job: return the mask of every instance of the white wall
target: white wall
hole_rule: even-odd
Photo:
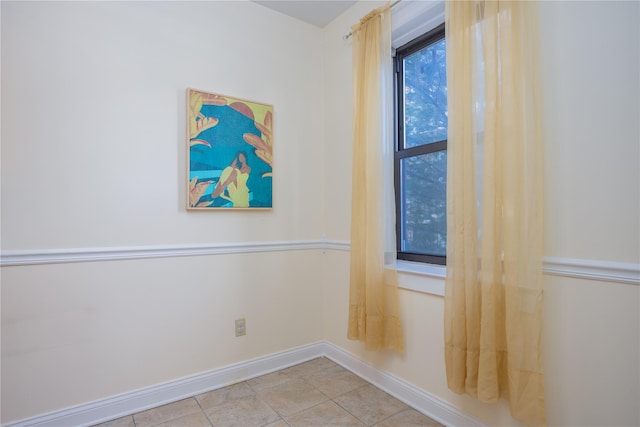
[[[546,186],[547,256],[636,263],[640,261],[640,16],[640,5],[636,2],[544,2],[541,6],[542,38],[546,136]],[[628,285],[554,277],[549,279],[546,287],[547,375],[549,409],[556,425],[640,425],[640,341],[637,334],[640,329],[639,306],[635,302],[640,292],[640,287]]]
[[[640,130],[639,42],[640,14],[638,2],[539,2],[541,37],[545,131],[546,257],[595,261],[610,261],[639,264],[640,259]],[[556,276],[549,274],[545,276],[545,355],[548,419],[550,426],[628,426],[640,424],[640,414],[637,404],[640,399],[640,286]],[[348,252],[331,253],[325,302],[340,301],[335,314],[325,318],[325,334],[328,340],[376,366],[405,380],[489,425],[518,425],[511,419],[506,404],[491,405],[453,394],[446,387],[443,351],[443,301],[441,297],[401,290],[400,301],[405,330],[406,350],[404,355],[366,352],[360,344],[346,340],[348,285]],[[330,240],[349,240],[349,214],[350,150],[345,157],[334,155],[350,144],[351,103],[326,103],[326,163],[334,165],[327,176],[326,205],[338,207],[327,214],[327,235]],[[334,100],[351,91],[351,46],[341,38],[353,23],[376,5],[361,1],[325,29],[326,81],[326,98]]]
[[[637,263],[640,258],[640,204],[639,199],[640,167],[640,95],[640,72],[639,61],[640,41],[639,2],[585,1],[581,2],[544,2],[540,6],[543,78],[547,143],[546,171],[547,177],[547,256],[553,256]]]
[[[325,234],[332,241],[349,241],[351,162],[351,43],[342,39],[352,24],[378,3],[359,2],[322,31],[248,2],[4,2],[0,3],[2,31],[2,251],[309,240]],[[490,425],[515,425],[505,404],[487,405],[447,391],[444,375],[441,297],[403,290],[400,296],[406,343],[405,354],[371,353],[345,338],[348,301],[348,251],[300,251],[42,265],[2,268],[2,423],[111,396],[325,339]],[[639,5],[634,2],[539,2],[542,33],[546,142],[546,257],[639,263],[639,175]],[[640,425],[640,290],[638,286],[546,275],[545,352],[549,425]],[[185,90],[188,86],[274,104],[275,110],[274,211],[239,213],[185,212]],[[248,336],[236,339],[233,334],[233,319],[247,317]],[[605,47],[594,59],[593,45]]]
[[[28,2],[3,2],[3,122],[3,198],[5,202],[3,244],[7,249],[106,246],[195,242],[316,238],[322,233],[321,198],[317,196],[321,184],[322,164],[314,160],[322,157],[322,122],[314,113],[322,101],[320,87],[308,84],[321,78],[320,30],[249,2],[176,2]],[[185,90],[188,86],[274,105],[275,131],[278,146],[275,151],[274,213],[252,215],[187,213],[184,208],[185,192]]]
[[[90,248],[117,248],[320,239],[323,231],[323,125],[317,113],[322,102],[321,79],[321,30],[249,2],[2,2],[2,251],[6,252]],[[300,251],[6,267],[2,267],[2,423],[12,421],[119,394],[321,340],[321,269],[316,267],[321,251]],[[275,162],[274,169],[274,210],[267,212],[186,212],[185,95],[187,86],[274,105]],[[247,317],[247,336],[234,338],[234,319]]]

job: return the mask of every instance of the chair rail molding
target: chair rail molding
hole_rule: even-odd
[[[598,260],[591,260],[549,257],[545,257],[543,261],[543,271],[547,274],[561,276],[620,283],[636,285],[640,285],[640,264],[634,263],[627,263]]]
[[[240,242],[178,245],[136,246],[124,247],[90,248],[79,248],[32,250],[3,251],[0,257],[0,266],[15,266],[49,264],[118,260],[127,260],[149,258],[158,258],[228,254],[301,250],[328,249],[328,242],[322,238],[317,240],[290,241],[250,242]]]
[[[350,241],[332,240],[323,236],[317,239],[305,240],[251,242],[239,242],[173,245],[133,246],[120,247],[17,250],[1,251],[0,256],[0,266],[5,267],[50,264],[158,258],[263,252],[312,250],[325,250],[350,251]],[[544,257],[543,262],[543,270],[545,274],[635,285],[640,285],[640,263],[628,263],[599,260],[576,259],[559,257]]]

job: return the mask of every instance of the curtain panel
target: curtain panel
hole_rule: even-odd
[[[512,417],[529,424],[542,425],[546,424],[541,341],[543,199],[542,188],[542,145],[540,115],[536,4],[532,1],[446,1],[446,28],[449,118],[447,202],[448,239],[447,246],[447,274],[445,290],[445,356],[448,387],[455,392],[469,394],[485,402],[496,402],[501,396],[509,399]]]
[[[395,244],[395,238],[384,237],[390,230],[384,225],[393,221],[393,201],[385,191],[384,180],[393,179],[393,157],[391,139],[392,119],[388,113],[387,103],[392,101],[391,13],[390,6],[386,5],[371,12],[352,27],[353,43],[353,154],[352,187],[351,238],[349,319],[347,338],[364,342],[367,350],[391,349],[403,352],[403,340],[399,313],[397,279],[395,269],[385,269],[385,244]],[[395,259],[395,248],[391,258]]]

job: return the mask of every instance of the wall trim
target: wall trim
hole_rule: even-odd
[[[350,243],[351,242],[347,241],[325,240],[325,249],[328,249],[344,251],[350,251]]]
[[[413,2],[402,2],[392,9],[392,47],[396,49],[445,22],[445,0],[424,0]]]
[[[217,243],[205,244],[141,246],[97,248],[79,248],[3,251],[0,255],[0,267],[67,263],[176,257],[264,252],[311,250],[329,250],[350,251],[350,241],[329,240],[322,237],[315,240]],[[556,257],[544,257],[543,262],[543,270],[545,274],[635,285],[640,285],[640,264],[595,260],[576,259]]]
[[[420,412],[446,426],[486,427],[488,426],[464,413],[450,404],[427,392],[387,372],[378,369],[354,355],[331,343],[325,341],[325,356],[339,364],[348,370],[361,377]]]
[[[31,427],[90,426],[177,401],[266,374],[322,356],[324,347],[322,343],[315,343],[257,358],[200,374],[175,380],[138,390],[72,407],[42,415],[3,425],[3,427]]]
[[[263,375],[320,357],[327,357],[419,411],[439,422],[449,426],[487,427],[485,425],[463,413],[456,408],[434,396],[388,373],[381,371],[335,345],[325,341],[321,341],[239,363],[193,376],[179,379],[154,386],[95,401],[4,425],[4,427],[57,427],[62,425],[89,426],[126,416],[155,407],[183,399]]]
[[[577,278],[636,285],[640,285],[640,264],[615,262],[610,261],[594,260],[573,259],[567,258],[545,257],[543,264],[543,270],[546,274]]]
[[[0,266],[17,266],[85,262],[95,261],[128,260],[150,258],[159,258],[227,254],[322,249],[329,249],[329,244],[325,238],[316,240],[288,241],[215,243],[209,244],[174,245],[139,246],[96,248],[80,248],[33,250],[3,251],[0,257]]]

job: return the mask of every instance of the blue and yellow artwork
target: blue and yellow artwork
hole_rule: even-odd
[[[187,89],[188,123],[188,209],[272,209],[273,143],[273,106],[211,93]]]

